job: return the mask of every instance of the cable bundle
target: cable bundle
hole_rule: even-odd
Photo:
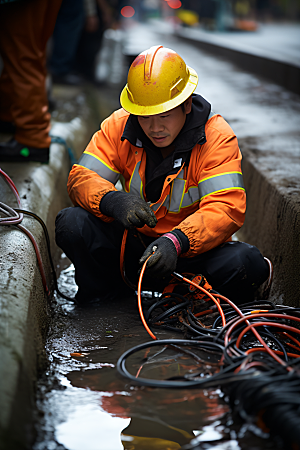
[[[243,419],[251,419],[264,430],[281,436],[286,448],[300,449],[300,432],[298,426],[300,418],[300,308],[284,307],[265,300],[244,304],[239,307],[227,298],[212,290],[208,291],[182,275],[173,273],[175,277],[186,285],[191,284],[207,296],[203,301],[193,300],[192,296],[173,292],[163,294],[150,307],[144,317],[142,308],[141,283],[147,260],[141,272],[138,289],[138,301],[141,318],[147,331],[154,340],[135,347],[124,353],[119,359],[117,366],[119,372],[136,384],[145,386],[169,388],[185,388],[189,387],[206,388],[221,387],[228,395],[233,411],[239,413]],[[218,368],[212,375],[206,376],[200,366],[198,372],[165,380],[141,378],[142,364],[137,375],[133,375],[126,369],[126,359],[139,351],[156,346],[167,346],[187,353],[199,363],[199,359],[194,349],[201,350],[218,356]],[[148,326],[164,327],[173,331],[185,331],[186,340],[175,339],[158,340]],[[206,324],[209,317],[211,325]]]
[[[285,449],[288,448],[295,450],[300,448],[300,430],[299,426],[300,410],[300,378],[298,373],[291,373],[287,375],[286,373],[279,374],[280,370],[277,369],[276,374],[262,374],[258,376],[254,376],[248,380],[234,382],[225,389],[234,412],[239,414],[245,421],[250,422],[254,419],[255,425],[260,427],[265,432],[270,433],[274,436],[279,437]]]

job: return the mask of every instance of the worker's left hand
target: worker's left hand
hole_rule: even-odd
[[[171,233],[165,233],[167,234],[162,236],[150,244],[146,249],[139,262],[142,265],[151,254],[154,253],[147,262],[145,274],[149,275],[153,278],[164,278],[170,275],[176,269],[177,259],[181,251],[181,243],[179,238]]]

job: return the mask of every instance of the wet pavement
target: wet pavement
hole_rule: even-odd
[[[277,448],[275,443],[251,424],[246,424],[232,417],[222,392],[196,389],[163,390],[135,387],[117,373],[116,362],[124,351],[136,345],[150,340],[140,321],[135,297],[125,298],[84,309],[77,307],[55,296],[53,303],[53,318],[46,347],[49,358],[48,370],[39,381],[36,424],[37,436],[34,450],[48,450],[65,449],[69,450],[168,449],[216,449],[221,450],[250,449],[257,450]],[[265,142],[274,149],[274,159],[269,169],[275,179],[286,170],[286,186],[290,186],[291,194],[297,193],[299,142],[300,101],[298,96],[260,78],[238,70],[231,63],[211,57],[171,37],[154,35],[151,31],[143,36],[145,48],[160,43],[175,49],[199,74],[199,84],[197,91],[210,101],[214,112],[222,114],[238,135],[243,152],[243,145],[251,145],[261,159],[261,164],[268,164],[263,155]],[[149,377],[164,378],[199,369],[185,354],[177,354],[161,349],[161,351],[138,355],[129,362],[131,373],[137,373],[141,367],[142,374]],[[74,270],[66,258],[61,258],[59,270],[63,270],[59,282],[62,290],[69,295],[75,295]],[[115,108],[116,99],[115,93],[101,91],[95,94],[96,103],[107,112]],[[278,149],[295,157],[295,165],[288,170],[281,165]],[[175,337],[168,332],[158,330],[159,338]],[[209,369],[214,370],[211,362]]]
[[[132,386],[128,380],[120,376],[116,369],[116,362],[123,352],[139,344],[151,340],[140,321],[135,297],[120,299],[87,308],[80,308],[55,296],[53,306],[53,319],[46,347],[50,363],[48,370],[39,381],[38,396],[38,416],[36,425],[38,436],[34,450],[54,450],[59,449],[78,450],[159,449],[163,450],[190,449],[274,449],[274,443],[253,426],[233,421],[223,393],[219,390],[187,389],[155,389]],[[203,360],[202,367],[186,354],[163,347],[154,350],[141,352],[129,360],[127,366],[132,373],[145,377],[162,379],[202,370],[204,375],[214,371],[214,354],[198,354]],[[58,284],[62,292],[74,295],[76,291],[73,265],[63,268]],[[182,338],[182,335],[159,330],[155,333],[161,339]],[[61,261],[62,268],[70,262],[64,257]],[[254,429],[259,436],[253,434]]]
[[[258,25],[257,31],[253,32],[238,31],[228,32],[211,32],[200,29],[192,29],[182,28],[179,32],[180,35],[222,45],[227,47],[279,61],[292,64],[299,67],[300,65],[300,25],[297,23],[266,23]]]

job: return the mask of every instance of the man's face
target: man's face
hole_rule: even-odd
[[[181,105],[165,113],[148,116],[138,116],[138,121],[144,132],[154,145],[161,148],[169,146],[172,143],[179,133],[184,125],[186,119],[186,115],[191,111],[192,97],[191,97],[184,102],[184,112]]]

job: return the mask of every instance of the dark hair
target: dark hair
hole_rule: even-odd
[[[188,97],[184,102],[180,104],[181,108],[183,113],[185,113],[185,102],[190,98]]]

